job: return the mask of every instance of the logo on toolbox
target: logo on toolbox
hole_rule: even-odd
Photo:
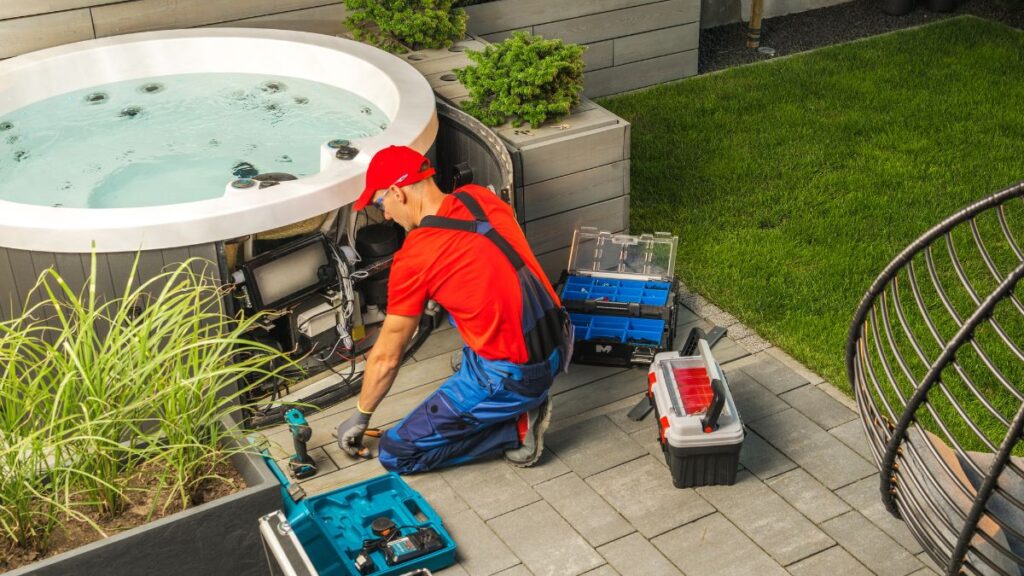
[[[610,354],[612,351],[612,345],[595,345],[595,352],[601,354]]]

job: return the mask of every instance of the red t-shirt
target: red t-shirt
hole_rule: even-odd
[[[395,254],[389,280],[387,313],[407,316],[419,316],[427,300],[434,299],[451,314],[465,343],[484,359],[527,363],[528,355],[522,332],[522,304],[519,284],[513,266],[493,242],[481,234],[427,227],[413,229],[408,235],[401,250]],[[548,290],[556,304],[560,302],[532,252],[510,208],[488,189],[473,184],[458,189],[476,199],[499,234],[506,239]],[[474,219],[468,209],[452,195],[448,195],[441,204],[436,216],[467,220]]]

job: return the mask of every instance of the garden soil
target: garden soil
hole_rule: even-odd
[[[891,16],[882,12],[878,0],[856,0],[842,4],[795,14],[763,19],[761,46],[774,48],[777,57],[920,25],[955,16],[967,14],[1004,23],[1012,27],[1024,29],[1024,9],[1014,10],[1006,9],[1002,3],[1014,0],[963,0],[957,9],[948,13],[937,13],[927,10],[919,0],[917,8],[905,16]],[[769,57],[746,47],[746,23],[737,23],[701,30],[699,46],[699,74],[763,60]]]
[[[164,508],[167,494],[155,495],[162,469],[152,464],[143,466],[131,480],[129,489],[132,504],[126,511],[112,518],[91,513],[90,519],[98,525],[106,535],[111,536],[173,514],[186,508],[214,500],[240,491],[247,486],[242,477],[228,460],[214,469],[212,473],[223,480],[208,480],[192,496],[188,506],[183,506],[180,498],[175,498]],[[67,522],[53,533],[49,549],[44,553],[17,547],[0,548],[0,573],[65,552],[97,540],[104,537],[85,522],[75,520]]]

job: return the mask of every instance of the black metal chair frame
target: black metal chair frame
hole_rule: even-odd
[[[986,531],[978,528],[983,518],[994,523],[1006,534],[1024,542],[1024,525],[1016,525],[985,511],[995,494],[1024,512],[1024,503],[999,486],[998,480],[1005,473],[1024,480],[1024,472],[1010,457],[1024,430],[1024,384],[1008,382],[974,339],[977,328],[986,323],[1019,360],[1024,361],[1020,345],[1009,337],[992,315],[996,305],[1007,300],[1024,316],[1024,307],[1013,293],[1024,274],[1024,252],[1008,226],[1005,207],[1007,203],[1024,195],[1024,181],[966,207],[929,230],[900,253],[875,280],[857,308],[846,343],[847,374],[855,395],[871,450],[880,471],[880,491],[886,507],[894,516],[901,517],[932,558],[949,573],[1008,574],[1007,562],[1024,565],[1024,559]],[[1006,434],[998,446],[987,443],[994,456],[988,470],[980,470],[927,400],[930,392],[942,393],[973,432],[984,438],[956,398],[945,389],[941,376],[945,370],[953,370],[966,387],[1006,428]],[[956,354],[969,345],[1001,384],[1021,402],[1010,422],[994,408],[957,362]],[[908,435],[917,422],[919,411],[926,411],[946,435],[959,460],[984,479],[979,487],[965,487],[931,441],[910,442]],[[980,295],[965,273],[951,233],[961,225],[969,226],[973,241],[998,287]],[[951,266],[977,308],[967,317],[962,319],[938,278],[932,248],[943,238]],[[931,286],[959,328],[947,342],[942,339],[924,303],[914,259],[923,254]],[[1010,271],[1000,272],[978,228],[978,217],[994,211],[1005,242],[1019,261]],[[898,280],[902,272],[909,280],[909,288],[919,315],[942,350],[936,358],[928,358],[909,327],[900,298],[907,293]],[[910,343],[919,361],[928,366],[926,375],[915,379],[896,341],[895,329]],[[915,383],[916,389],[909,397],[896,385],[898,374]],[[938,463],[947,477],[939,478],[925,466],[925,460]],[[949,517],[949,510],[962,511],[964,499],[974,500],[966,514]],[[902,406],[894,406],[891,395],[895,394]],[[956,487],[961,493],[950,493],[949,486]]]

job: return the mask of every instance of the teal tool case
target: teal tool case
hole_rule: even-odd
[[[636,236],[606,232],[590,227],[581,227],[575,231],[567,268],[559,282],[559,295],[570,316],[575,331],[573,361],[577,363],[618,366],[649,365],[655,354],[670,349],[675,336],[677,309],[678,283],[674,276],[674,270],[678,238],[666,233],[647,234]]]
[[[440,517],[420,494],[408,486],[398,474],[390,473],[315,496],[305,497],[298,485],[291,485],[278,466],[268,457],[267,462],[281,483],[285,515],[292,531],[320,576],[398,576],[420,568],[438,571],[455,563],[455,543],[444,527]],[[392,550],[407,551],[399,540],[419,529],[432,529],[439,539],[433,543],[440,548],[404,562],[389,565],[383,547],[365,553],[376,567],[370,571],[361,571],[357,566],[357,557],[364,552],[364,541],[376,539],[371,528],[373,521],[383,517],[390,519],[398,529]]]

